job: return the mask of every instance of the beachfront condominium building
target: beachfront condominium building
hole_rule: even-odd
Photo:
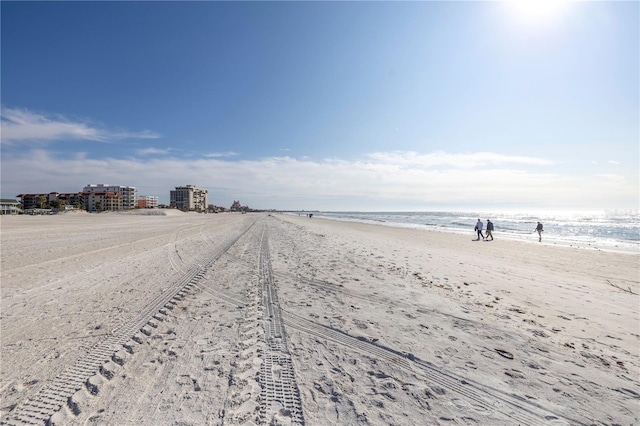
[[[158,197],[156,196],[139,196],[137,200],[137,207],[142,209],[143,208],[157,208],[158,206]]]
[[[170,191],[170,206],[185,211],[203,211],[207,209],[208,205],[208,190],[197,188],[193,185],[188,185],[181,187],[177,187],[173,190]]]
[[[21,204],[22,202],[23,209],[27,210],[41,208],[49,208],[49,203],[57,198],[58,193],[54,192],[49,193],[37,193],[19,194],[15,197],[20,198]]]
[[[0,215],[13,215],[17,214],[22,213],[20,206],[20,202],[14,199],[0,199]]]
[[[78,193],[64,193],[52,192],[48,193],[19,194],[16,197],[20,198],[24,210],[50,208],[58,204],[53,204],[56,202],[65,202],[66,205],[78,208],[87,208],[85,196],[82,192]]]
[[[110,191],[108,192],[90,192],[84,194],[86,202],[85,206],[87,211],[91,212],[110,211],[118,211],[122,210],[123,200],[122,194]]]
[[[71,207],[85,209],[90,212],[109,211],[116,211],[123,210],[123,200],[125,196],[122,193],[114,191],[107,191],[104,187],[100,187],[101,191],[97,190],[98,186],[89,191],[74,193],[60,193],[56,192],[44,193],[20,194],[16,196],[20,198],[24,210],[39,209],[62,208],[67,209]]]
[[[117,199],[120,199],[121,204],[117,210],[124,210],[137,208],[137,191],[136,187],[128,186],[123,186],[103,184],[89,184],[83,188],[83,193],[88,194],[96,193],[97,194],[101,193],[104,194],[112,193],[119,194],[121,197],[110,198],[109,202],[113,202]],[[92,211],[88,207],[87,210]]]

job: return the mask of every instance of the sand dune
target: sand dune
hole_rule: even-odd
[[[87,214],[1,218],[1,421],[6,424],[135,425],[283,424],[396,425],[436,424],[523,425],[640,424],[640,260],[639,256],[506,241],[472,242],[474,237],[323,220],[292,215],[234,214],[175,214],[165,215]]]

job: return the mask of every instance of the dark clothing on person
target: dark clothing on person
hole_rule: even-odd
[[[494,239],[492,233],[493,229],[494,231],[494,226],[492,222],[489,220],[487,220],[486,233],[486,239],[491,238],[492,241]]]
[[[541,242],[541,234],[544,230],[543,231],[543,227],[542,223],[538,222],[537,226],[535,230],[538,233],[539,237],[539,242]]]

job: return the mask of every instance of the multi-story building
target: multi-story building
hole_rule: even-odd
[[[19,194],[15,196],[20,199],[23,209],[39,208],[38,197],[45,197],[49,194]]]
[[[0,199],[0,215],[13,215],[17,214],[22,213],[22,209],[20,209],[20,203],[14,199]]]
[[[86,198],[84,192],[79,192],[77,193],[57,193],[57,199],[62,201],[62,200],[66,201],[68,206],[71,206],[86,209]]]
[[[156,196],[139,196],[137,200],[137,207],[140,208],[157,208],[158,206],[158,197]]]
[[[124,209],[124,210],[137,208],[137,188],[130,186],[123,186],[103,184],[89,184],[83,188],[83,193],[104,193],[102,194],[113,193],[120,194],[122,197],[118,197],[121,203],[118,210]],[[90,211],[89,208],[86,209]]]
[[[107,187],[94,185],[94,186],[85,187],[85,190],[89,188],[93,190],[74,193],[60,193],[56,192],[36,194],[20,194],[15,197],[20,198],[24,210],[39,209],[48,209],[60,204],[58,202],[65,201],[66,205],[85,209],[90,212],[101,211],[116,211],[123,210],[125,195],[120,192],[103,190]],[[124,193],[130,195],[130,190],[125,190]],[[97,190],[102,188],[102,192]]]
[[[44,208],[49,208],[51,202],[57,200],[59,194],[56,192],[49,193],[44,193],[22,194],[15,196],[20,199],[23,206],[23,209],[27,210],[31,209]]]
[[[84,194],[86,202],[85,206],[87,211],[91,212],[110,211],[117,211],[122,210],[123,200],[123,195],[116,192],[90,192]]]
[[[183,187],[177,187],[173,190],[170,191],[170,206],[185,211],[203,211],[207,209],[208,205],[208,190],[197,188],[193,185],[187,185]]]
[[[24,210],[47,208],[54,206],[56,201],[65,201],[67,206],[89,210],[88,201],[88,197],[89,193],[77,192],[79,193],[62,193],[52,192],[50,193],[28,194],[20,194],[15,197],[20,198]]]

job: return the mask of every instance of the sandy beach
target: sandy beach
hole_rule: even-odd
[[[165,216],[115,213],[1,217],[0,389],[2,424],[109,425],[602,425],[640,425],[640,259],[638,255],[501,240],[499,231],[492,242],[474,241],[475,234],[463,235],[333,221],[286,214],[190,214],[170,210]]]

